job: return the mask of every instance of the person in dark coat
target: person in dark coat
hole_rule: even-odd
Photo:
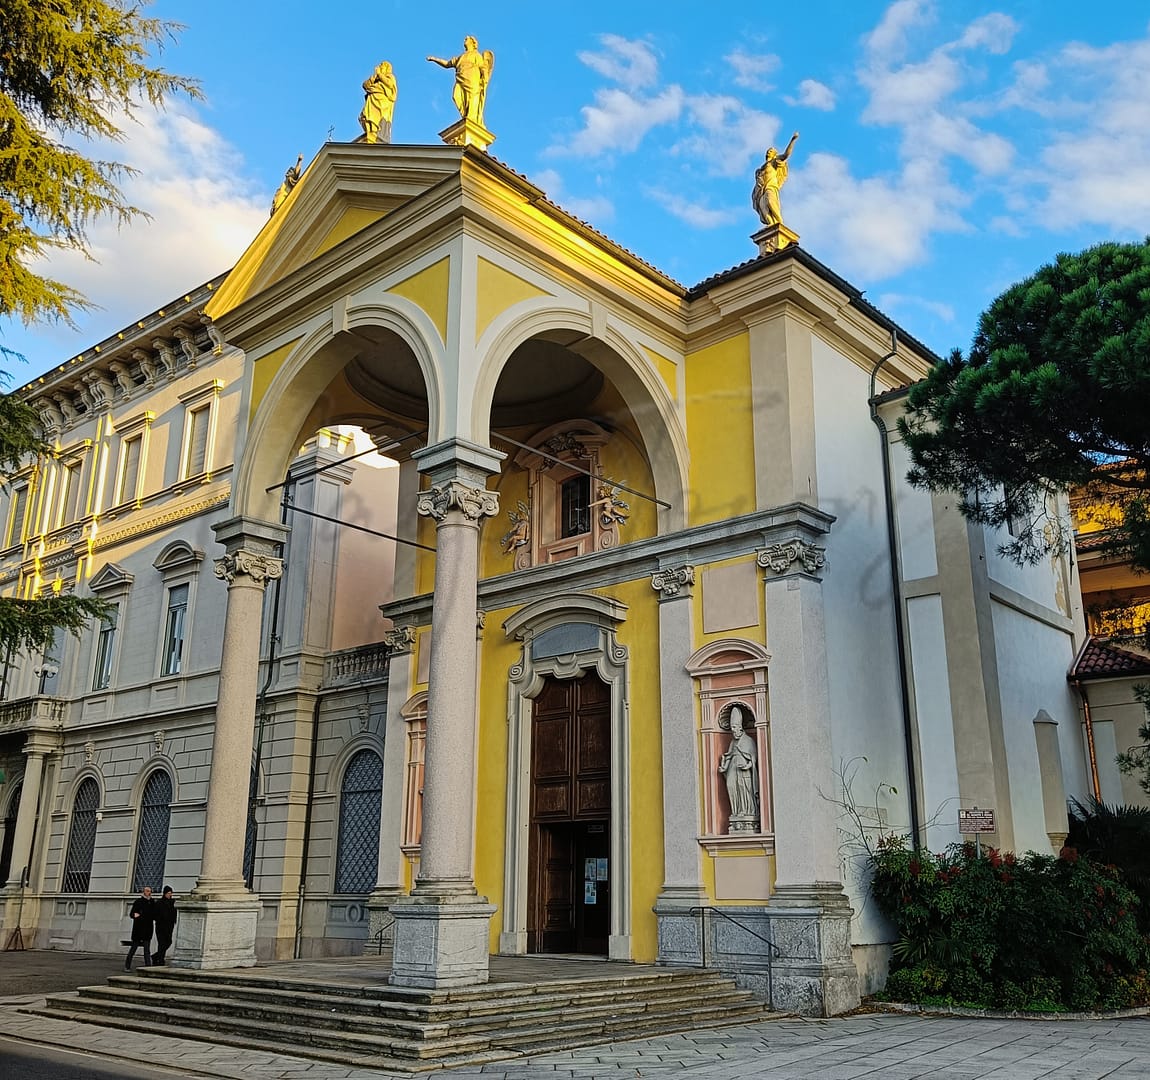
[[[152,897],[152,890],[150,886],[144,886],[140,897],[135,900],[130,910],[130,917],[132,921],[131,943],[125,963],[125,970],[130,970],[134,955],[138,949],[142,948],[145,967],[151,964],[151,943],[154,927],[156,901]]]
[[[165,885],[163,889],[161,898],[155,902],[155,922],[156,948],[152,958],[152,963],[157,966],[164,964],[167,950],[171,947],[177,915],[172,886]]]

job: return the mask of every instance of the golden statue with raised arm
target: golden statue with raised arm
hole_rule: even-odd
[[[453,92],[453,101],[463,119],[483,126],[483,116],[487,88],[494,65],[493,51],[479,52],[476,37],[469,35],[464,40],[464,52],[449,59],[428,56],[427,61],[455,70],[455,84]]]
[[[397,82],[390,62],[382,61],[375,69],[372,75],[362,83],[365,96],[364,106],[358,119],[363,129],[365,143],[381,142],[390,143],[393,116],[397,93]]]
[[[752,194],[752,204],[764,226],[782,225],[779,191],[788,176],[788,159],[799,136],[799,132],[795,132],[781,155],[774,146],[770,147],[766,153],[764,163],[755,171],[755,182]]]

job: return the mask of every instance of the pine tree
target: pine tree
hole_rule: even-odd
[[[1110,551],[1143,570],[1150,570],[1150,314],[1150,242],[1103,243],[1077,254],[1064,254],[994,300],[980,318],[973,344],[966,357],[957,350],[909,392],[907,412],[898,426],[912,457],[911,482],[933,491],[957,491],[963,513],[972,520],[995,526],[1010,524],[1015,538],[1003,550],[1018,561],[1031,561],[1072,539],[1055,511],[1057,494],[1072,487],[1119,510],[1110,534]]]
[[[96,160],[67,144],[66,139],[120,139],[124,124],[141,105],[160,106],[175,93],[198,95],[197,83],[152,66],[152,55],[180,28],[174,23],[143,16],[141,3],[118,0],[0,0],[0,320],[21,319],[26,325],[48,320],[72,323],[73,313],[90,306],[78,291],[33,269],[38,259],[60,248],[87,252],[87,229],[95,219],[106,216],[123,223],[144,212],[126,202],[117,183],[133,170],[117,162]],[[0,655],[14,648],[46,649],[58,628],[76,632],[107,609],[98,599],[52,595],[33,599],[0,598]],[[42,435],[34,409],[11,394],[0,396],[0,469],[7,475],[54,450]],[[16,355],[0,344],[0,352],[10,359]]]

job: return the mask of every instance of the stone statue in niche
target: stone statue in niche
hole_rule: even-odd
[[[756,740],[753,734],[754,718],[746,708],[736,704],[730,707],[726,725],[720,717],[720,727],[730,726],[731,740],[719,763],[719,771],[725,780],[730,806],[730,817],[727,834],[758,833],[760,824],[758,760]]]

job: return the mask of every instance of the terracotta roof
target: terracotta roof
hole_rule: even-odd
[[[1108,530],[1098,530],[1093,532],[1076,535],[1075,544],[1076,549],[1079,553],[1100,550],[1116,542]]]
[[[1111,643],[1109,639],[1091,636],[1086,642],[1072,666],[1069,677],[1075,679],[1095,679],[1150,675],[1150,654],[1125,649]]]

